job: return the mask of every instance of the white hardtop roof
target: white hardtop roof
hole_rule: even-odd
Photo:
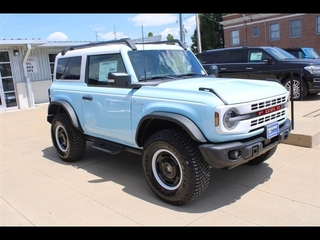
[[[72,50],[68,50],[65,55],[71,56],[72,55],[84,55],[90,53],[90,54],[111,53],[117,53],[121,51],[119,50],[131,51],[132,49],[128,46],[126,44],[120,43],[112,43],[114,44],[106,45],[101,45],[83,48],[76,49]],[[137,50],[163,50],[168,49],[182,50],[184,49],[180,46],[176,45],[162,44],[153,44],[149,43],[149,44],[136,43]]]

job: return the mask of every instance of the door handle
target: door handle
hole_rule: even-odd
[[[87,100],[93,101],[91,100],[93,100],[92,96],[86,95],[87,96],[83,96],[82,99]]]

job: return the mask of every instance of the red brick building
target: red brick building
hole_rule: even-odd
[[[223,21],[221,23],[224,28],[225,47],[246,46],[276,46],[281,48],[290,47],[313,47],[320,54],[320,13],[316,14],[307,13],[287,14],[261,14],[257,13],[251,14],[229,14],[223,17]]]

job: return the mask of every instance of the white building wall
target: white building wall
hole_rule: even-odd
[[[18,107],[20,109],[25,109],[29,108],[28,97],[27,88],[25,83],[17,83],[15,84],[16,96]]]
[[[49,102],[48,89],[51,85],[52,81],[50,78],[50,80],[38,81],[30,83],[32,84],[32,88],[34,93],[34,100],[35,104]]]
[[[40,49],[34,48],[36,49],[31,50],[29,56],[30,57],[35,57],[36,61],[36,64],[37,72],[33,73],[29,73],[30,80],[33,82],[37,81],[41,81],[49,79],[51,79],[51,74],[49,58],[49,54],[57,54],[63,49],[61,48],[50,49],[46,48],[38,48]]]

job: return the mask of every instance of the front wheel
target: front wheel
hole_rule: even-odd
[[[267,160],[268,159],[276,152],[277,146],[276,146],[265,153],[246,163],[248,165],[256,165],[261,163]]]
[[[298,79],[294,79],[292,80],[293,84],[293,90],[292,88],[293,94],[292,99],[296,100],[300,100],[300,95],[302,100],[307,96],[308,92],[308,88],[306,83],[305,80],[302,79],[302,90],[301,87],[300,80]],[[283,83],[284,87],[291,93],[291,78],[287,78]]]
[[[210,177],[210,167],[204,160],[201,155],[197,144],[183,131],[176,129],[168,129],[157,132],[149,137],[144,145],[142,157],[142,164],[146,180],[150,187],[157,197],[164,201],[174,205],[182,205],[199,197],[208,188]]]
[[[73,126],[71,122],[66,113],[59,113],[54,116],[51,126],[51,136],[53,144],[58,155],[63,161],[69,162],[73,162],[80,159],[85,153],[86,146],[86,142],[85,138],[81,132]]]

